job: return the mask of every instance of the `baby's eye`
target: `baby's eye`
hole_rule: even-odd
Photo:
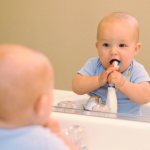
[[[122,43],[123,44],[119,44],[119,47],[127,47],[127,45]]]
[[[105,47],[109,47],[109,44],[107,43],[103,43],[102,46]]]

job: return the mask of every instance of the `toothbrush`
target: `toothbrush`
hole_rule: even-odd
[[[113,66],[119,69],[120,65],[120,60],[116,59],[112,59],[110,62],[110,64],[111,64],[115,65]],[[109,84],[110,87],[115,87],[115,85],[113,84]]]
[[[108,111],[112,113],[117,113],[117,99],[115,85],[113,84],[109,84],[108,86],[108,90],[106,104],[108,107]],[[114,64],[115,67],[119,68],[120,64],[120,61],[116,59],[112,59],[110,62],[110,64]]]

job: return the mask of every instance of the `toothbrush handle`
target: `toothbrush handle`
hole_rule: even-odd
[[[115,88],[115,84],[109,83],[109,85],[107,86]]]

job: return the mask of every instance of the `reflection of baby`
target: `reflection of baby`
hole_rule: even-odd
[[[52,104],[53,96],[52,92],[53,86],[53,71],[51,66],[47,58],[42,54],[25,47],[21,46],[13,45],[0,45],[0,140],[0,149],[5,150],[14,150],[18,149],[25,150],[69,150],[69,147],[59,138],[52,132],[56,132],[59,137],[62,137],[62,135],[58,133],[58,128],[54,127],[55,122],[49,119],[52,108]],[[51,127],[49,129],[45,127]],[[73,144],[71,149],[73,150]]]
[[[148,74],[143,65],[137,62],[134,58],[140,50],[141,45],[139,42],[139,26],[137,20],[132,16],[128,14],[124,13],[112,13],[102,19],[98,26],[97,33],[97,41],[96,45],[98,52],[99,57],[90,58],[82,68],[78,72],[75,76],[72,83],[72,87],[74,92],[81,95],[84,94],[88,94],[91,96],[97,96],[101,97],[102,102],[106,103],[108,84],[114,84],[117,90],[118,108],[118,113],[125,113],[140,114],[140,105],[150,101],[150,85],[149,83],[150,79]],[[111,59],[116,59],[121,61],[121,65],[119,69],[110,64]]]

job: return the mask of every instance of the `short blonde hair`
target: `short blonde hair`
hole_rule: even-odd
[[[136,18],[131,15],[127,13],[121,12],[114,12],[106,16],[102,19],[98,25],[97,30],[97,41],[99,41],[99,32],[102,25],[104,23],[107,21],[116,20],[116,19],[119,20],[124,20],[132,22],[133,26],[134,24],[136,35],[136,39],[138,42],[139,38],[139,24]]]

